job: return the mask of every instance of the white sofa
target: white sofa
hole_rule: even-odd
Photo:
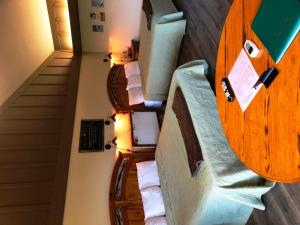
[[[151,29],[148,31],[146,14],[142,11],[142,18],[140,32],[140,45],[139,58],[138,60],[141,71],[144,98],[148,101],[161,101],[167,99],[169,88],[173,73],[176,67],[177,61],[182,39],[185,33],[186,21],[183,17],[183,13],[178,11],[171,0],[150,0],[152,6],[153,14],[152,13]]]

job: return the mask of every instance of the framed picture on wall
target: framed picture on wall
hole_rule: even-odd
[[[92,31],[95,32],[104,32],[104,26],[102,25],[93,25],[92,27]]]
[[[93,20],[97,19],[97,17],[96,13],[90,13],[90,19],[94,19]]]
[[[94,7],[99,7],[103,8],[104,6],[104,0],[91,0],[91,6]]]
[[[105,22],[105,12],[100,12],[99,16],[100,14],[100,20],[101,22]]]

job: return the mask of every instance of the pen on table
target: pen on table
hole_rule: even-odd
[[[270,84],[274,79],[278,73],[278,70],[274,67],[276,66],[273,66],[262,74],[254,85],[253,88],[256,89],[259,84],[263,83],[268,88]]]

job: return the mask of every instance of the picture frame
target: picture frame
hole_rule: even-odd
[[[101,22],[105,22],[106,16],[105,17],[105,12],[100,12],[99,15],[100,16],[100,20]]]
[[[104,0],[91,0],[91,6],[94,7],[99,7],[104,8]]]
[[[92,31],[98,33],[100,33],[104,32],[104,25],[92,25]]]
[[[97,14],[95,13],[90,13],[90,19],[96,20],[97,18]]]

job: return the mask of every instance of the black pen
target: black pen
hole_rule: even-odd
[[[254,84],[253,88],[256,89],[258,85],[262,83],[268,88],[270,84],[274,79],[278,73],[278,71],[275,67],[274,65],[273,67],[272,67],[266,71],[259,77],[258,81]]]

